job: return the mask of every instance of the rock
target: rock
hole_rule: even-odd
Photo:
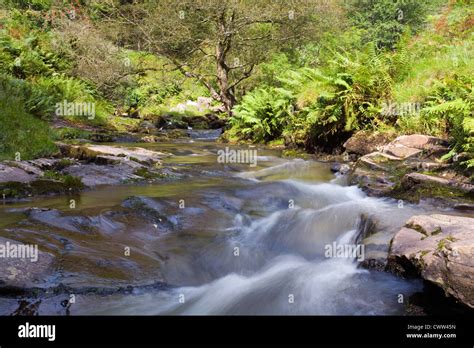
[[[161,173],[156,169],[161,163],[161,158],[167,155],[163,153],[149,150],[142,148],[129,148],[100,145],[90,145],[86,146],[70,146],[65,151],[71,155],[76,156],[80,159],[85,159],[93,163],[71,165],[63,171],[68,174],[79,177],[86,186],[111,185],[119,184],[135,180],[151,179],[160,177]]]
[[[32,164],[42,170],[47,170],[62,169],[69,165],[73,165],[76,161],[75,159],[67,158],[55,159],[57,158],[40,158],[34,160],[28,161]]]
[[[407,147],[412,148],[423,150],[428,150],[436,146],[442,146],[446,147],[449,145],[447,141],[443,139],[431,136],[416,134],[411,135],[405,135],[397,137],[392,143],[394,145],[399,145]]]
[[[104,133],[93,133],[95,134],[91,134],[89,138],[91,142],[113,142],[114,140],[114,136],[110,134]]]
[[[17,163],[7,162],[2,162],[0,165],[0,183],[16,182],[27,183],[31,182],[37,179],[41,172],[34,173],[25,171],[22,166]]]
[[[11,162],[0,163],[0,194],[9,199],[54,193],[67,193],[76,192],[82,189],[84,185],[90,186],[119,184],[133,180],[155,179],[163,176],[158,168],[161,164],[161,158],[168,155],[163,153],[142,148],[130,148],[101,145],[80,145],[58,144],[61,152],[67,158],[55,159],[38,159],[33,161]],[[57,176],[45,177],[43,170],[54,170]]]
[[[44,282],[48,276],[52,274],[52,267],[54,259],[53,255],[43,251],[37,250],[37,259],[35,262],[33,258],[25,258],[11,257],[12,254],[0,258],[0,287],[6,286],[17,287],[30,287],[37,286]],[[7,245],[16,247],[24,244],[20,242],[0,237],[0,244],[4,249]],[[32,245],[33,249],[36,246]],[[30,254],[31,257],[34,254]]]
[[[172,108],[171,111],[175,111],[183,113],[186,112],[192,112],[198,110],[196,111],[202,112],[210,109],[213,100],[212,98],[204,97],[199,97],[198,96],[197,101],[187,100],[186,102],[182,103],[179,104]]]
[[[167,155],[167,154],[138,147],[130,148],[102,145],[83,145],[79,146],[66,144],[59,144],[61,151],[68,156],[82,160],[87,160],[91,161],[95,160],[97,156],[111,156],[120,161],[129,159],[137,162],[149,164],[157,164],[161,163],[161,158]]]
[[[474,211],[474,204],[465,203],[461,203],[459,204],[455,204],[453,208],[458,210],[469,211]]]
[[[218,117],[217,115],[213,114],[206,114],[205,116],[207,120],[209,129],[221,129],[225,127],[227,123],[228,122],[224,119]]]
[[[350,165],[344,163],[340,163],[336,162],[331,164],[331,171],[335,173],[339,173],[342,175],[348,174],[347,173],[351,170]]]
[[[31,163],[27,161],[17,161],[13,162],[7,161],[9,162],[4,162],[10,165],[21,169],[27,173],[30,174],[34,175],[41,176],[43,175],[43,171]]]
[[[173,139],[180,138],[185,138],[189,137],[189,132],[188,130],[180,129],[172,129],[168,131],[167,130],[166,134],[169,138]]]
[[[141,132],[150,133],[156,131],[156,127],[155,126],[152,122],[145,120],[143,122],[142,120],[138,126],[138,130]]]
[[[389,254],[387,268],[392,271],[403,276],[410,276],[419,275],[424,279],[435,284],[443,289],[447,295],[452,296],[469,307],[474,308],[474,218],[435,214],[415,216],[408,220],[405,226],[393,238]]]
[[[428,187],[435,185],[436,186],[451,187],[464,192],[469,193],[474,193],[474,185],[469,184],[465,183],[461,183],[436,176],[419,173],[409,173],[404,176],[401,182],[403,188],[408,190],[413,188],[414,186],[421,185]]]
[[[406,135],[398,137],[392,142],[384,147],[383,152],[389,153],[401,158],[406,159],[406,158],[419,156],[423,154],[424,157],[438,156],[439,157],[449,152],[448,143],[446,140],[431,136],[416,134],[411,135]]]
[[[403,145],[398,144],[394,144],[390,143],[392,144],[387,145],[383,148],[383,152],[392,156],[394,156],[400,159],[405,159],[413,157],[419,156],[422,154],[422,150],[415,148],[407,147]]]
[[[383,133],[364,131],[360,131],[356,133],[344,143],[344,147],[348,153],[354,153],[360,155],[365,155],[378,150],[384,145],[390,142],[395,136],[391,133]]]
[[[400,136],[393,141],[383,146],[379,150],[360,157],[352,168],[348,176],[349,183],[359,185],[368,195],[379,196],[388,196],[413,202],[418,202],[422,199],[432,199],[434,204],[448,206],[472,200],[474,192],[474,185],[470,184],[468,178],[451,169],[450,165],[441,161],[437,156],[444,154],[449,150],[446,146],[446,141],[439,138],[416,134],[407,136]],[[417,171],[430,171],[429,175]]]
[[[436,170],[445,169],[449,168],[449,164],[442,163],[436,162],[421,162],[420,166],[422,170],[428,171],[432,171]]]
[[[142,141],[140,142],[150,143],[154,143],[158,142],[163,139],[163,137],[159,137],[155,135],[147,135],[149,136],[145,136],[140,139]]]
[[[125,225],[110,218],[104,214],[96,216],[87,216],[67,215],[55,209],[41,208],[31,208],[24,211],[31,221],[36,222],[47,226],[75,233],[87,234],[110,233],[122,231],[127,227]]]
[[[118,164],[98,165],[94,163],[73,165],[65,169],[65,173],[81,178],[84,185],[91,187],[101,185],[114,185],[124,183],[133,180],[143,180],[142,176],[136,174],[137,170],[145,166],[133,161],[124,161]]]

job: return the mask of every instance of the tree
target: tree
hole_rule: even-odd
[[[440,0],[355,0],[349,3],[349,15],[356,26],[365,30],[368,33],[366,41],[374,41],[379,48],[384,48],[393,49],[407,27],[416,32],[424,22],[426,12],[428,8],[429,2],[438,3]]]
[[[208,89],[212,98],[222,103],[229,115],[236,102],[235,90],[238,85],[251,76],[256,66],[267,58],[273,52],[288,49],[309,39],[316,39],[335,24],[332,20],[339,12],[337,2],[314,0],[290,1],[268,0],[252,1],[230,0],[161,0],[157,3],[153,1],[113,2],[113,10],[108,14],[109,22],[119,26],[120,40],[134,48],[147,51],[167,58],[174,69],[181,71],[185,76],[196,79]]]

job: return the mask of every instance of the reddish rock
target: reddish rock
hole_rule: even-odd
[[[403,275],[410,275],[419,274],[422,278],[439,286],[449,295],[468,306],[474,308],[474,218],[435,214],[433,215],[415,216],[408,220],[406,224],[394,237],[392,241],[388,259],[388,269]]]

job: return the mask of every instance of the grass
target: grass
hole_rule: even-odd
[[[410,63],[406,78],[394,86],[394,100],[398,102],[422,102],[433,85],[434,81],[453,74],[470,76],[474,74],[474,41],[472,40],[473,32],[472,24],[461,25],[468,22],[474,15],[474,4],[455,6],[445,10],[449,13],[430,17],[429,27],[411,40],[408,51],[410,56]],[[443,16],[447,17],[446,24],[439,26],[443,21]]]
[[[56,152],[57,148],[53,141],[53,133],[46,122],[38,119],[24,110],[21,101],[10,98],[8,99],[0,95],[0,123],[2,127],[0,134],[0,160],[16,160],[18,154],[21,160],[26,160],[41,157],[49,156]]]

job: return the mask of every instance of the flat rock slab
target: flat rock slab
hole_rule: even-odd
[[[139,180],[144,178],[135,174],[134,174],[136,170],[142,168],[143,166],[136,162],[128,160],[130,161],[124,161],[119,164],[111,165],[98,165],[93,163],[89,164],[80,164],[71,166],[65,169],[64,172],[73,176],[79,177],[84,185],[91,187],[101,185],[113,185],[123,183],[130,180]]]
[[[3,255],[0,252],[0,286],[25,287],[30,287],[37,286],[44,282],[48,276],[52,274],[52,267],[54,259],[54,256],[48,253],[38,250],[37,260],[32,262],[33,258],[19,257],[12,257],[11,250],[9,255]],[[2,249],[8,247],[10,250],[24,244],[20,242],[0,237],[0,248]]]
[[[415,148],[409,147],[399,144],[390,144],[388,145],[387,145],[383,148],[383,152],[388,154],[399,158],[400,159],[405,159],[414,157],[418,156],[422,154],[422,150]]]
[[[5,162],[0,163],[0,183],[13,182],[29,183],[37,179],[39,175],[35,173],[28,172],[21,168],[15,165]]]
[[[60,144],[61,151],[71,157],[82,159],[93,159],[98,156],[108,156],[117,160],[133,160],[139,162],[150,164],[159,164],[162,158],[168,155],[167,154],[138,147],[134,148],[119,147],[104,145],[76,145]]]
[[[405,226],[393,237],[388,260],[388,268],[397,273],[404,275],[409,275],[413,272],[419,274],[422,278],[439,286],[448,294],[470,307],[474,308],[474,218],[436,214],[430,215],[415,216],[408,220]]]
[[[437,176],[420,173],[409,173],[403,177],[402,182],[403,186],[408,188],[411,186],[420,184],[425,185],[437,185],[456,188],[457,189],[467,193],[474,193],[474,185],[463,183],[458,182],[450,180]]]
[[[423,150],[427,150],[435,146],[447,146],[448,144],[446,140],[436,137],[418,134],[414,134],[410,135],[405,135],[397,137],[391,144],[398,145]]]

